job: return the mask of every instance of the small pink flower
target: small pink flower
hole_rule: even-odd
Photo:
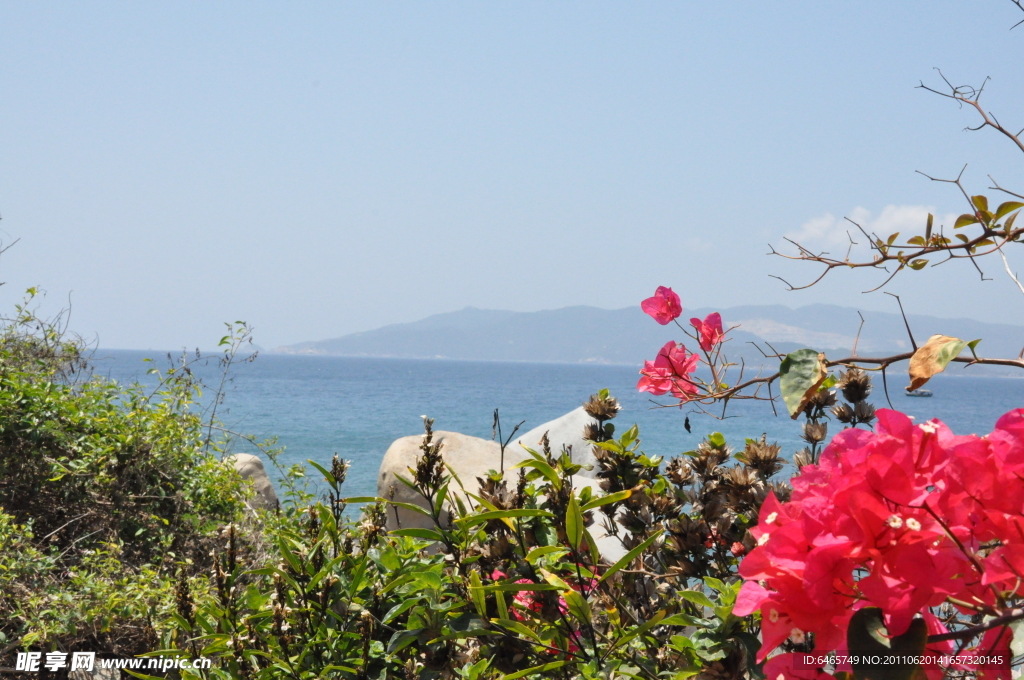
[[[700,391],[688,376],[696,370],[698,359],[697,354],[689,354],[684,345],[678,345],[673,341],[669,341],[659,352],[655,361],[645,361],[637,387],[638,391],[645,391],[659,396],[670,392],[678,399],[685,401]]]
[[[700,347],[705,351],[711,351],[713,347],[721,342],[724,336],[721,315],[716,312],[708,315],[703,321],[697,318],[691,318],[691,323],[698,334]]]
[[[644,312],[656,320],[659,324],[666,325],[680,316],[682,312],[681,302],[679,296],[673,292],[671,288],[659,286],[653,296],[642,301],[641,306]]]

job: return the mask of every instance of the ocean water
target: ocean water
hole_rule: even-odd
[[[311,459],[327,466],[335,453],[352,462],[346,489],[348,495],[374,495],[379,461],[395,438],[422,433],[421,414],[435,418],[435,427],[490,439],[494,408],[499,409],[505,436],[516,422],[525,421],[523,432],[574,409],[600,388],[608,388],[624,407],[614,422],[621,429],[638,423],[644,452],[670,457],[692,449],[708,433],[720,431],[734,447],[741,448],[745,438],[764,434],[781,444],[787,457],[802,447],[798,424],[789,418],[780,404],[777,417],[768,403],[748,401],[731,403],[725,420],[674,408],[656,408],[648,395],[635,391],[638,367],[623,366],[263,355],[251,363],[234,366],[219,415],[230,429],[261,439],[274,436],[286,450],[281,460],[286,465]],[[906,375],[890,375],[889,392],[893,407],[921,420],[941,418],[957,433],[988,433],[1001,414],[1024,405],[1024,379],[938,376],[929,383],[933,398],[909,398],[902,393]],[[94,356],[94,373],[123,382],[153,382],[146,370],[168,366],[166,353],[99,349]],[[204,381],[215,381],[220,372],[215,365],[195,368]],[[870,399],[879,409],[887,406],[879,380]],[[690,417],[692,434],[684,430],[684,416]]]

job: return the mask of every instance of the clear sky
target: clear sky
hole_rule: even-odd
[[[688,307],[827,302],[892,311],[886,295],[861,295],[869,280],[843,271],[813,290],[789,294],[769,273],[806,281],[813,270],[764,256],[768,245],[796,233],[833,249],[842,216],[855,215],[879,228],[917,226],[928,208],[943,216],[964,211],[956,193],[913,172],[954,176],[965,162],[970,189],[984,190],[988,175],[1021,188],[1021,155],[991,131],[963,132],[975,116],[913,86],[938,82],[935,66],[959,84],[993,77],[984,96],[1006,123],[1024,128],[1024,28],[1009,30],[1023,15],[1009,0],[714,3],[700,2],[27,3],[0,1],[0,228],[4,241],[21,240],[0,259],[0,305],[9,310],[29,285],[47,290],[46,310],[72,303],[72,328],[108,347],[161,349],[214,344],[226,320],[247,319],[264,347],[326,338],[470,306],[528,311],[580,304],[614,308],[635,304],[660,284],[673,286]],[[889,289],[903,295],[909,311],[1024,324],[1024,302],[996,261],[988,262],[989,283],[959,263],[899,278]],[[1024,252],[1011,260],[1024,270]]]

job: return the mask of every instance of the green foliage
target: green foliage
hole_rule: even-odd
[[[314,465],[329,486],[328,499],[278,520],[272,557],[250,562],[237,550],[238,528],[228,528],[226,548],[214,568],[214,597],[197,604],[189,588],[178,588],[175,628],[163,638],[168,649],[218,657],[222,662],[207,675],[220,678],[656,678],[687,678],[709,669],[726,677],[756,676],[757,622],[731,614],[740,585],[736,572],[739,557],[752,545],[747,532],[769,487],[785,498],[787,487],[766,482],[780,469],[779,447],[751,439],[736,465],[725,439],[719,434],[662,470],[661,459],[643,454],[635,425],[617,438],[596,442],[602,493],[572,483],[581,468],[567,451],[553,452],[545,443],[518,467],[518,480],[513,489],[497,474],[481,480],[479,492],[471,495],[446,467],[427,418],[419,463],[404,482],[422,498],[422,505],[404,504],[430,525],[385,532],[386,499],[349,498],[367,504],[359,521],[346,520],[340,490],[347,466],[336,458],[331,468]],[[626,553],[612,565],[601,559],[593,533],[599,512],[613,528],[611,540],[620,542]],[[199,671],[182,671],[183,677],[198,677]]]
[[[43,650],[88,645],[96,651],[145,652],[154,645],[161,612],[174,609],[174,574],[183,569],[193,577],[207,564],[215,530],[225,523],[242,519],[248,491],[230,465],[219,460],[219,445],[204,438],[204,423],[195,405],[199,387],[186,362],[164,373],[155,392],[89,377],[83,344],[63,335],[59,324],[36,318],[26,303],[0,333],[0,649],[16,644]]]
[[[800,349],[786,355],[780,365],[780,387],[783,399],[792,418],[797,418],[827,377],[827,373],[824,363],[824,356],[813,349]]]

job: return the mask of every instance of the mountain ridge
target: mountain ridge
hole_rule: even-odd
[[[658,349],[671,339],[694,345],[674,324],[662,327],[636,307],[613,310],[579,305],[557,309],[528,312],[467,308],[320,341],[308,341],[276,348],[270,353],[333,356],[454,359],[577,363],[636,364],[654,357]],[[726,327],[734,326],[727,352],[731,360],[757,366],[765,362],[762,351],[784,353],[810,346],[833,356],[849,355],[861,322],[856,309],[837,305],[815,304],[794,308],[778,305],[744,305],[720,310]],[[942,318],[923,315],[906,316],[919,345],[938,332],[968,340],[983,338],[978,353],[984,356],[1017,356],[1024,341],[1024,326],[981,322],[966,318]],[[910,351],[911,345],[900,313],[862,312],[865,322],[858,341],[858,353],[867,356]],[[702,318],[713,310],[700,308],[686,311],[678,321],[688,328],[691,315]]]

